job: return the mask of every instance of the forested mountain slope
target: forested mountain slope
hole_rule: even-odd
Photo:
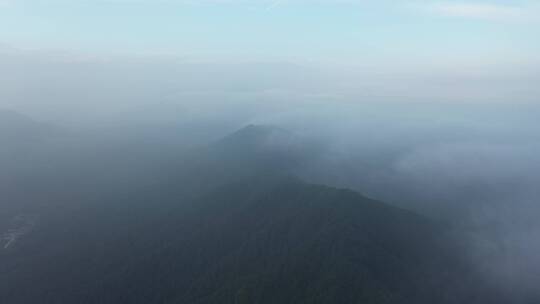
[[[86,193],[71,195],[77,202],[52,205],[46,212],[24,217],[16,223],[9,223],[4,238],[13,237],[17,231],[24,235],[0,249],[0,294],[4,303],[235,303],[481,303],[505,301],[486,286],[464,259],[452,231],[419,215],[372,200],[352,191],[305,183],[290,175],[289,169],[300,159],[295,139],[282,131],[251,126],[200,151],[176,168],[177,174],[168,175],[150,186],[131,188],[129,192],[103,192],[89,184]]]

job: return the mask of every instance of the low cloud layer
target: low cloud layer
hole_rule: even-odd
[[[119,117],[126,119],[161,120],[166,117],[213,115],[219,113],[236,113],[248,119],[264,108],[269,116],[311,107],[340,107],[347,104],[382,102],[414,102],[437,103],[445,102],[502,103],[535,103],[540,97],[538,86],[534,86],[540,79],[534,68],[529,66],[518,69],[501,66],[477,67],[459,70],[450,68],[420,69],[404,66],[390,70],[373,67],[344,67],[305,63],[277,62],[213,63],[193,62],[170,56],[123,57],[60,52],[34,51],[25,51],[5,46],[0,51],[0,99],[0,107],[18,110],[45,118],[49,115],[77,121],[95,118],[115,120]]]

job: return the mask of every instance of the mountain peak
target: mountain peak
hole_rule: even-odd
[[[219,145],[228,149],[232,149],[265,150],[265,151],[272,150],[289,150],[292,148],[297,146],[298,142],[298,138],[290,131],[271,125],[258,125],[250,124],[223,138],[219,143]]]
[[[282,135],[292,135],[290,131],[284,129],[276,126],[270,125],[263,125],[249,124],[230,135],[233,136],[239,136],[246,137],[244,136],[255,137],[262,137],[281,134]]]

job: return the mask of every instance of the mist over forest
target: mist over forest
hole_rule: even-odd
[[[374,96],[332,96],[326,92],[332,88],[316,85],[329,75],[303,67],[284,64],[249,64],[234,66],[179,64],[173,68],[166,64],[126,63],[121,67],[58,59],[29,58],[17,64],[28,64],[27,71],[45,63],[44,75],[35,74],[2,92],[4,100],[10,101],[1,112],[2,168],[2,225],[8,232],[12,221],[23,213],[37,217],[34,229],[47,224],[47,217],[41,214],[51,208],[71,208],[94,201],[106,200],[111,204],[120,204],[108,197],[127,195],[173,178],[194,155],[244,126],[253,125],[272,129],[270,138],[263,134],[264,150],[277,155],[275,161],[288,163],[282,169],[308,182],[355,190],[371,198],[430,217],[458,231],[466,244],[461,248],[483,275],[495,284],[524,297],[536,295],[534,283],[540,273],[538,256],[540,227],[536,220],[540,214],[537,204],[539,175],[538,105],[528,103],[421,101],[397,101],[395,97]],[[236,151],[226,149],[220,157],[237,166],[250,166],[244,153],[263,153],[249,150],[242,137]],[[219,73],[227,74],[225,83],[212,80]],[[26,102],[13,107],[15,97]],[[204,176],[205,172],[197,169],[196,174]],[[5,238],[4,251],[10,248]],[[235,170],[224,165],[223,170]]]
[[[262,303],[539,303],[540,255],[540,61],[538,57],[538,6],[530,1],[483,3],[425,2],[289,1],[203,1],[197,4],[187,1],[105,1],[73,4],[31,1],[0,1],[0,302],[9,304],[30,303]],[[6,30],[20,19],[27,21],[16,30]]]

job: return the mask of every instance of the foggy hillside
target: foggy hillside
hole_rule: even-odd
[[[155,0],[45,1],[39,0],[0,0],[0,304],[66,303],[241,304],[353,303],[394,304],[452,303],[540,304],[540,133],[540,7],[536,0],[376,0]]]
[[[86,185],[84,200],[25,210],[26,226],[14,240],[3,244],[3,281],[2,290],[10,303],[43,302],[115,303],[125,301],[133,303],[160,302],[235,303],[239,301],[269,303],[344,303],[363,300],[381,303],[399,303],[403,301],[457,303],[467,299],[477,302],[493,298],[494,288],[476,272],[466,267],[469,263],[451,229],[421,216],[364,197],[351,191],[306,184],[292,177],[291,156],[291,133],[270,127],[249,126],[197,152],[198,163],[178,167],[177,180],[166,179],[142,189],[139,183],[125,193],[109,194],[93,185]],[[54,272],[57,279],[44,281],[38,278],[50,277]],[[246,167],[240,171],[230,171],[236,167]],[[271,293],[276,288],[283,291],[279,294]],[[47,296],[56,289],[55,296]],[[225,170],[227,175],[216,175]]]

